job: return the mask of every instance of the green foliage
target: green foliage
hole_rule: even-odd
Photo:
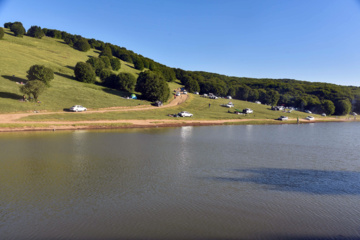
[[[335,113],[335,107],[334,103],[330,100],[324,100],[322,103],[322,109],[327,115],[331,115]]]
[[[103,61],[99,58],[94,57],[90,57],[86,62],[90,64],[93,68],[94,69],[97,76],[99,76],[101,71],[101,70],[105,68],[105,65],[104,61]]]
[[[102,51],[99,56],[99,57],[103,56],[107,56],[108,58],[112,58],[113,54],[112,56],[112,51],[109,45],[105,45],[104,49]]]
[[[74,43],[75,50],[76,49],[80,51],[87,52],[89,49],[90,51],[90,45],[86,39],[82,38],[80,39]]]
[[[110,61],[112,70],[116,71],[120,70],[121,66],[121,63],[119,59],[115,57],[113,58],[111,58]]]
[[[198,92],[200,91],[200,87],[197,81],[196,81],[190,77],[187,77],[183,84],[184,84],[185,89],[188,91],[193,93],[194,92]]]
[[[132,74],[128,73],[121,73],[117,75],[119,85],[118,90],[123,90],[129,92],[134,92],[137,81],[137,80]]]
[[[4,29],[0,27],[0,39],[3,39],[4,35]]]
[[[107,68],[111,68],[111,64],[110,59],[108,56],[100,56],[99,58],[104,64],[106,69]]]
[[[35,81],[28,81],[26,85],[20,86],[20,90],[23,94],[27,95],[30,100],[31,98],[31,94],[36,102],[41,93],[43,93],[46,87],[44,83],[42,81],[38,80],[33,80]]]
[[[135,69],[142,71],[144,69],[144,65],[141,59],[140,58],[136,58],[134,61],[134,65]]]
[[[139,74],[139,76],[137,80],[136,91],[141,92],[142,94],[142,98],[150,101],[154,101],[159,100],[164,102],[167,101],[170,95],[170,91],[166,81],[165,80],[162,75],[159,74],[154,72],[148,71]]]
[[[10,28],[12,24],[11,22],[6,22],[8,23],[4,23],[4,28]]]
[[[21,22],[13,22],[15,23],[11,24],[10,30],[14,33],[15,36],[19,37],[23,37],[23,36],[25,33],[25,29],[22,24]]]
[[[336,106],[335,111],[336,109],[335,113],[338,115],[345,115],[350,113],[352,107],[350,101],[347,99],[343,99],[345,100],[340,100],[336,102]]]
[[[32,37],[41,39],[45,34],[44,33],[41,28],[42,27],[35,26],[31,26],[31,28],[29,28],[27,32],[27,36],[31,36]]]
[[[87,83],[93,83],[96,81],[96,77],[95,72],[92,67],[89,63],[82,62],[78,62],[75,67],[74,71],[76,79],[79,81]]]
[[[52,69],[48,68],[43,65],[34,65],[30,67],[30,68],[27,72],[27,77],[29,81],[39,80],[41,81],[48,87],[50,86],[50,82],[53,78],[54,80],[54,74]]]
[[[267,103],[273,106],[276,106],[280,98],[280,94],[275,90],[271,89],[268,91],[267,91],[265,100],[266,102]]]
[[[99,76],[102,82],[105,82],[107,78],[111,76],[113,74],[111,70],[109,69],[102,69],[100,72]]]

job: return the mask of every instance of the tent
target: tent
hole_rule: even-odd
[[[131,94],[131,98],[133,99],[137,99],[136,95],[135,94]]]

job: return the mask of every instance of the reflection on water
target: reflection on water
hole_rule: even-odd
[[[331,123],[308,125],[189,127],[174,128],[32,133],[12,133],[0,134],[0,239],[31,240],[46,239],[204,239],[356,239],[360,237],[360,153],[360,142],[356,140],[360,127],[359,123],[346,124]]]

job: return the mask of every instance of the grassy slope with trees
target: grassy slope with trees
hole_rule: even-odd
[[[258,100],[273,105],[280,104],[314,109],[318,111],[324,111],[324,106],[330,109],[335,107],[334,102],[344,101],[345,106],[351,100],[354,104],[359,95],[359,88],[339,86],[332,84],[323,84],[284,79],[259,79],[230,77],[218,74],[186,71],[179,69],[173,69],[121,47],[93,39],[87,39],[56,30],[43,29],[44,34],[39,33],[40,27],[33,26],[27,31],[30,36],[15,37],[13,32],[5,28],[5,35],[1,41],[0,48],[2,55],[0,59],[0,81],[1,85],[0,96],[0,112],[11,112],[35,110],[45,111],[60,111],[75,104],[82,104],[92,109],[116,106],[132,106],[140,104],[150,104],[146,101],[124,99],[118,96],[129,96],[130,92],[120,91],[106,87],[104,85],[112,87],[112,78],[108,78],[111,73],[98,70],[95,84],[84,83],[76,80],[74,76],[74,68],[78,62],[89,62],[89,58],[97,58],[104,55],[120,59],[121,69],[114,72],[118,78],[129,79],[129,76],[120,74],[128,73],[137,79],[141,71],[148,69],[157,74],[156,81],[167,81],[171,90],[177,88],[182,84],[190,91],[198,91],[204,93],[212,92],[218,95],[232,95],[239,99],[253,101]],[[256,113],[245,116],[241,116],[228,113],[226,108],[220,107],[224,100],[213,102],[208,99],[193,95],[187,103],[174,109],[171,113],[183,110],[193,111],[197,119],[231,119],[246,118],[273,119],[278,117],[280,113],[269,110],[269,106],[259,105],[237,100],[233,101],[238,109],[249,107],[254,109]],[[22,98],[17,82],[26,82],[26,73],[33,64],[43,65],[52,69],[55,75],[55,79],[51,81],[51,86],[40,96],[41,104],[31,102],[27,103],[18,101]],[[159,109],[153,111],[125,113],[124,112],[100,114],[89,114],[81,116],[81,120],[90,119],[165,119],[170,109]],[[52,116],[34,116],[27,119],[70,120],[79,120],[78,117],[60,114]],[[308,114],[297,112],[285,114],[292,118],[303,118]],[[208,103],[212,103],[212,108],[208,108]],[[358,105],[353,104],[353,111]],[[177,82],[177,77],[182,82]],[[107,83],[106,78],[111,79]],[[142,89],[138,85],[137,90]],[[349,113],[349,109],[344,114]]]

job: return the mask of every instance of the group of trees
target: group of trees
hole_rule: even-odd
[[[308,109],[315,112],[323,112],[329,115],[335,114],[338,115],[343,115],[355,110],[360,111],[360,87],[343,86],[325,83],[314,83],[289,79],[262,79],[231,77],[213,73],[193,71],[185,71],[181,69],[175,69],[176,76],[185,86],[191,92],[196,91],[202,93],[213,93],[217,95],[224,96],[230,95],[237,99],[248,101],[260,101],[265,104],[291,106],[296,107],[303,110]]]
[[[37,101],[39,96],[46,88],[50,87],[50,81],[54,78],[54,74],[52,70],[53,69],[48,68],[43,65],[34,65],[30,67],[30,68],[27,72],[28,76],[27,74],[28,82],[24,85],[20,86],[20,91],[24,94],[28,96],[28,100],[33,98],[36,102]]]

